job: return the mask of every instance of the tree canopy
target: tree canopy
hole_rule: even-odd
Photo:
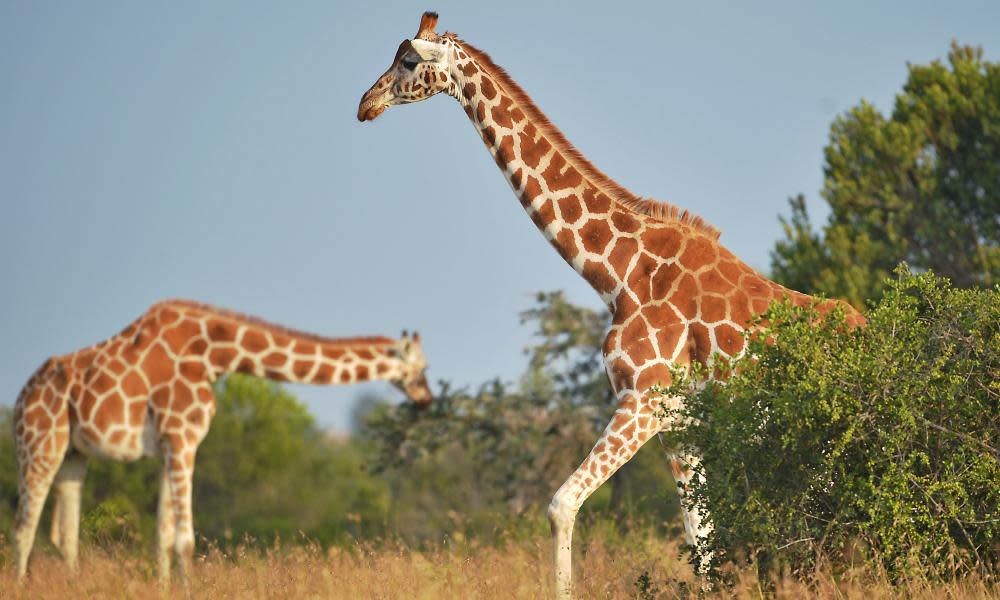
[[[888,276],[901,260],[918,270],[932,270],[960,287],[989,286],[1000,280],[1000,64],[984,61],[981,49],[953,44],[946,64],[936,61],[928,65],[910,65],[908,78],[888,119],[865,100],[834,121],[825,153],[824,186],[820,194],[832,210],[820,233],[814,232],[802,195],[790,200],[792,215],[783,221],[785,234],[772,251],[772,275],[777,281],[804,292],[843,298],[858,306],[878,297]]]

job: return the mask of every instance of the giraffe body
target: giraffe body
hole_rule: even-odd
[[[191,507],[192,478],[197,447],[206,435],[216,408],[211,384],[222,374],[240,372],[275,380],[319,384],[345,384],[378,379],[390,380],[420,406],[432,400],[424,373],[426,366],[417,335],[398,340],[386,337],[326,338],[281,327],[238,313],[188,301],[174,300],[158,303],[114,337],[83,350],[47,360],[28,381],[15,403],[14,420],[19,478],[19,501],[14,533],[17,575],[24,575],[42,507],[50,487],[56,487],[51,539],[72,567],[76,561],[81,488],[89,456],[130,462],[144,456],[160,456],[164,462],[158,511],[158,570],[162,581],[169,580],[171,548],[177,553],[185,576],[194,544]]]
[[[686,369],[695,361],[708,365],[711,356],[735,357],[744,350],[743,334],[754,316],[764,312],[772,302],[785,297],[798,304],[814,302],[814,298],[785,288],[756,272],[719,243],[719,233],[700,219],[671,204],[636,197],[597,169],[553,126],[525,92],[484,53],[452,34],[434,34],[437,15],[425,12],[416,38],[402,41],[392,64],[360,101],[358,117],[362,122],[376,118],[390,106],[419,101],[444,92],[459,102],[528,215],[557,252],[595,289],[612,313],[612,324],[603,346],[604,364],[618,403],[614,416],[583,463],[557,491],[548,509],[554,535],[557,593],[568,597],[571,589],[571,542],[574,519],[583,502],[654,435],[669,428],[671,423],[657,415],[662,398],[648,391],[653,384],[669,385],[671,367]],[[671,455],[672,470],[682,493],[698,457]],[[700,514],[683,510],[687,540],[694,545],[708,533]],[[865,318],[844,304],[851,324],[862,325]],[[825,312],[842,303],[828,300],[819,306]]]

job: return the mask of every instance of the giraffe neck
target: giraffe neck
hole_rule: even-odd
[[[642,215],[629,209],[630,203],[643,203],[588,162],[562,135],[518,86],[482,52],[449,34],[444,37],[451,60],[452,85],[448,92],[459,101],[524,208],[538,228],[562,256],[610,305],[625,286],[625,274],[608,266],[613,263],[628,263],[637,251]],[[632,237],[634,242],[613,244],[612,240]],[[686,226],[679,221],[674,224],[680,227]]]
[[[281,381],[312,384],[348,384],[376,380],[399,381],[403,376],[404,366],[399,354],[397,340],[385,337],[327,338],[300,332],[237,313],[182,301],[172,301],[154,312],[160,334],[181,361],[201,360],[216,377],[223,374],[239,372]]]
[[[269,333],[265,328],[245,326],[240,329],[240,343],[236,345],[225,342],[210,342],[207,355],[208,360],[218,374],[240,372],[275,380],[319,385],[360,383],[365,381],[386,380],[399,381],[402,377],[401,361],[393,354],[394,340],[383,338],[330,340],[322,342],[297,339],[291,336]],[[254,348],[261,348],[260,352],[253,352]]]

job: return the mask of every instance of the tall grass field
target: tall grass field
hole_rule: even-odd
[[[549,538],[540,537],[493,546],[457,543],[419,551],[392,544],[323,549],[317,545],[281,544],[264,550],[240,546],[230,551],[201,546],[198,551],[189,592],[191,598],[222,599],[291,598],[398,599],[478,598],[489,599],[541,599],[553,597]],[[595,536],[582,540],[576,553],[575,588],[578,598],[698,598],[700,585],[681,555],[678,542],[654,535],[637,533],[626,536]],[[170,593],[163,595],[158,586],[150,553],[123,546],[83,546],[79,572],[73,575],[51,549],[42,545],[34,555],[28,579],[19,586],[11,569],[9,544],[4,543],[0,576],[0,598],[35,599],[95,598],[138,599],[184,596],[184,587],[175,576]],[[732,584],[702,593],[705,598],[887,598],[961,599],[1000,598],[996,577],[979,574],[940,583],[921,579],[889,582],[884,575],[863,568],[836,573],[818,572],[809,582],[776,576],[769,586],[760,584],[752,571],[732,573]]]

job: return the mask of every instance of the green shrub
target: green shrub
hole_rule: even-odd
[[[715,552],[714,565],[747,558],[764,571],[787,569],[800,573],[816,567],[820,560],[874,559],[892,576],[944,574],[957,567],[996,565],[1000,544],[1000,289],[956,289],[932,274],[911,275],[901,268],[882,299],[870,310],[868,327],[847,332],[839,312],[820,317],[814,309],[777,304],[763,317],[764,335],[751,336],[746,355],[720,368],[733,375],[725,385],[711,383],[700,388],[680,379],[665,391],[686,397],[674,441],[704,457],[691,487],[694,506],[709,512],[714,528],[704,548]]]
[[[81,519],[80,526],[81,533],[84,539],[106,546],[111,546],[115,544],[133,545],[137,543],[140,537],[140,517],[138,511],[129,498],[122,496],[112,496],[84,514]]]
[[[7,534],[12,530],[18,497],[18,479],[15,446],[13,434],[12,409],[6,406],[0,406],[0,533]]]

